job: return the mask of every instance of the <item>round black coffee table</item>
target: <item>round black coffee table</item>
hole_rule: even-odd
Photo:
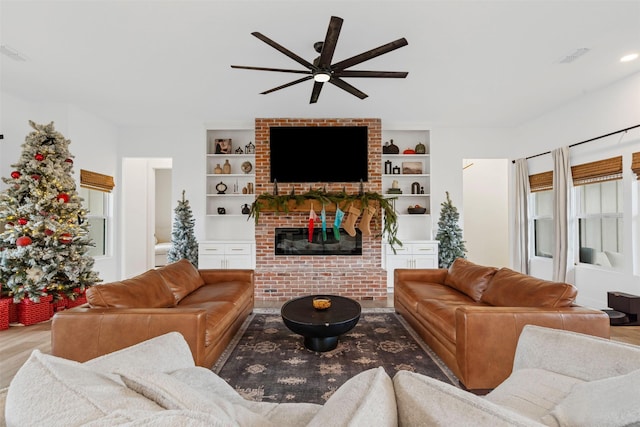
[[[358,322],[361,312],[361,306],[357,301],[344,297],[332,295],[322,295],[331,298],[331,306],[325,310],[318,310],[313,307],[312,300],[319,295],[313,295],[296,298],[288,301],[281,307],[281,315],[286,326],[293,332],[304,336],[304,346],[312,351],[323,352],[335,349],[338,342],[338,337],[352,329]]]

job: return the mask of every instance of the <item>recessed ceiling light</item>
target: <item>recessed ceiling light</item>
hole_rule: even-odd
[[[620,58],[620,62],[629,62],[634,60],[638,58],[640,54],[636,53],[630,53],[632,54],[628,54]]]

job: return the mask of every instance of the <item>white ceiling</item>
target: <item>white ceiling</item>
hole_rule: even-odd
[[[191,121],[202,123],[249,122],[255,117],[381,117],[386,123],[424,123],[441,126],[516,126],[577,98],[640,71],[640,60],[622,64],[618,58],[631,51],[640,52],[640,0],[614,1],[532,1],[328,1],[297,0],[293,1],[183,1],[93,0],[57,1],[0,0],[1,42],[29,58],[24,63],[0,54],[0,82],[2,91],[28,100],[70,103],[120,125],[162,125]],[[330,84],[325,84],[317,104],[310,105],[311,80],[267,95],[258,93],[296,79],[301,75],[231,69],[230,64],[302,69],[300,65],[250,34],[257,30],[311,62],[316,55],[312,43],[323,40],[332,14],[344,19],[333,63],[404,36],[409,45],[354,67],[358,69],[410,72],[406,79],[352,79],[346,80],[370,96],[363,101]],[[568,65],[560,63],[561,58],[584,46],[592,50]]]

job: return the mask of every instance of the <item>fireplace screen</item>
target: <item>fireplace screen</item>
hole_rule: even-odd
[[[335,238],[332,228],[327,228],[325,241],[321,228],[315,228],[313,232],[312,241],[309,241],[309,232],[308,228],[275,228],[275,255],[362,255],[362,239],[360,230],[356,230],[356,235],[351,237],[344,229],[340,228],[340,236],[339,240]]]

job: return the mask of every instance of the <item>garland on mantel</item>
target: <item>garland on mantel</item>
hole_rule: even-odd
[[[283,195],[264,193],[257,196],[251,207],[249,217],[253,217],[257,225],[259,217],[261,211],[268,211],[288,213],[289,211],[290,201],[295,201],[296,206],[300,206],[308,200],[313,200],[318,201],[320,205],[325,206],[330,204],[334,204],[341,207],[342,210],[346,210],[348,206],[355,202],[359,202],[362,206],[367,206],[371,202],[377,202],[383,211],[384,217],[382,232],[377,235],[377,237],[386,237],[387,241],[395,251],[395,245],[402,246],[402,242],[397,238],[398,224],[397,222],[398,218],[392,203],[396,198],[388,198],[376,192],[361,192],[357,194],[349,194],[344,191],[336,192],[327,192],[323,190],[314,190],[313,189],[301,194],[289,194]],[[375,217],[377,220],[377,213]]]

